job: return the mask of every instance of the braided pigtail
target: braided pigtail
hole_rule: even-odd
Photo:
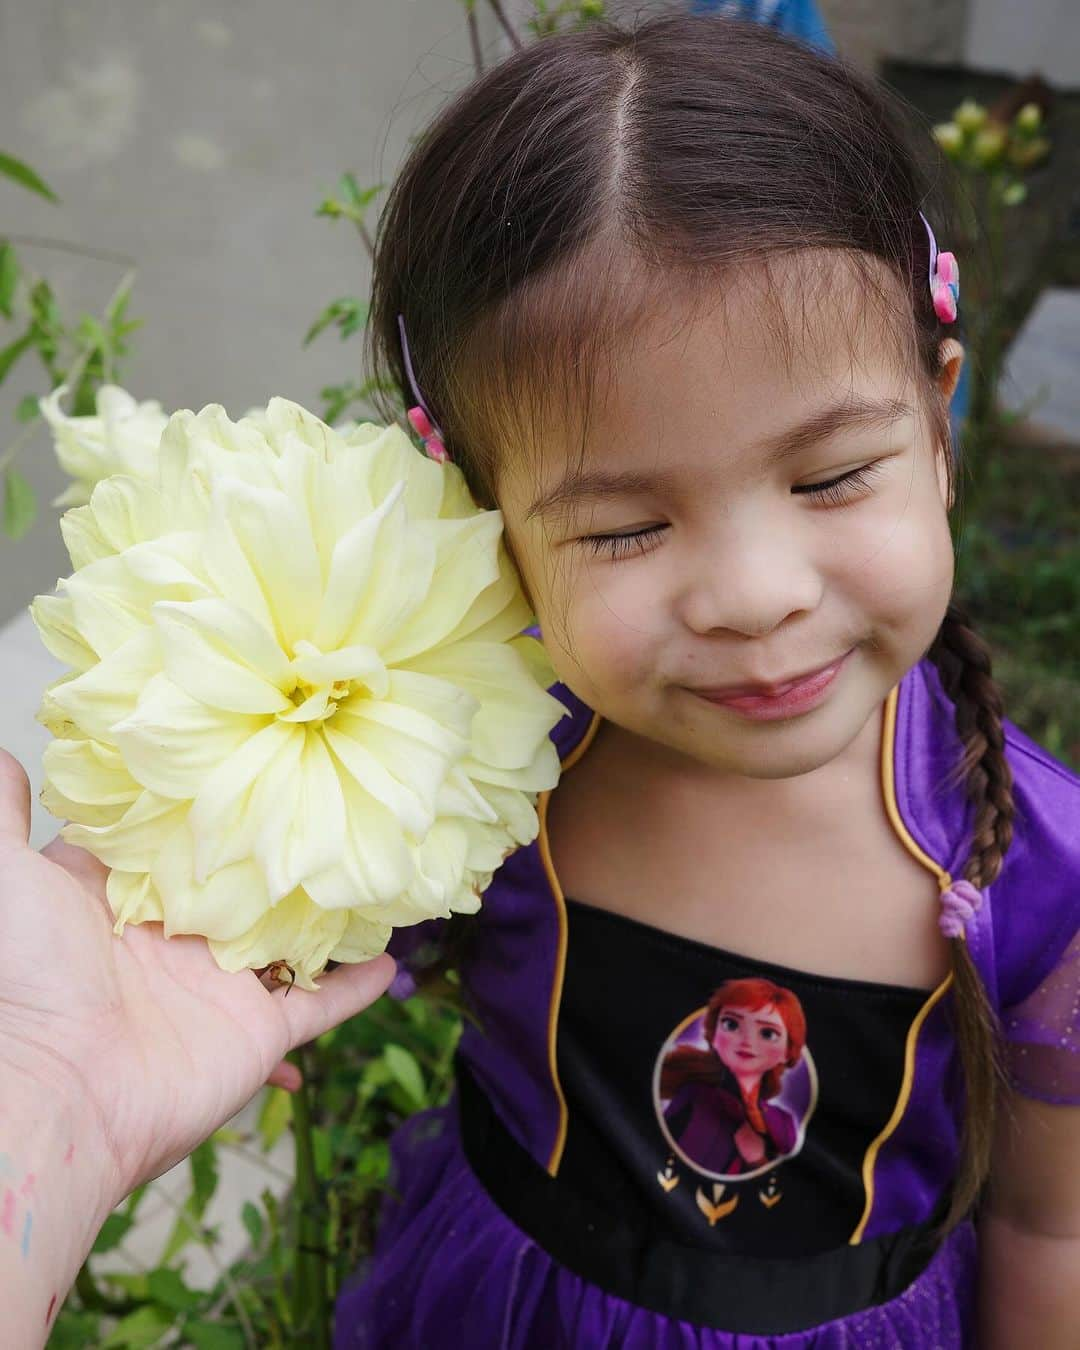
[[[963,781],[975,807],[970,850],[962,875],[980,890],[992,884],[999,874],[1013,834],[1012,772],[1004,752],[1003,697],[992,676],[991,652],[960,607],[952,603],[928,655],[938,670],[944,690],[954,703],[956,726],[964,750],[954,781]],[[1003,1083],[998,1022],[963,936],[950,941],[954,982],[954,1019],[963,1070],[966,1101],[960,1171],[945,1229],[951,1228],[973,1208],[990,1169],[996,1095]]]

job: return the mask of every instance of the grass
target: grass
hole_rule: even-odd
[[[1080,447],[1038,440],[1013,427],[985,468],[980,486],[978,516],[962,522],[958,534],[957,594],[994,650],[994,671],[1005,692],[1007,716],[1039,743],[1075,770],[1080,770]]]

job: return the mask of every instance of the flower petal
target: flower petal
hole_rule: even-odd
[[[463,642],[412,657],[409,668],[451,680],[473,695],[481,703],[472,726],[472,757],[502,768],[520,768],[531,764],[555,724],[567,713],[563,704],[535,683],[527,658],[517,648],[517,643],[534,641],[527,638],[510,643]]]
[[[98,661],[97,653],[83,640],[76,623],[70,597],[57,595],[38,595],[30,606],[31,616],[48,650],[61,661],[82,672]]]
[[[164,668],[170,679],[191,696],[211,706],[237,713],[258,714],[292,710],[290,702],[280,690],[289,678],[288,662],[271,635],[244,611],[224,600],[209,599],[184,603],[163,601],[154,605],[153,618],[161,640]]]
[[[133,711],[113,728],[113,736],[135,780],[163,797],[184,800],[193,798],[212,771],[266,725],[266,716],[233,713],[209,706],[189,696],[164,674],[155,675],[144,688]]]
[[[225,596],[242,596],[257,586],[274,621],[276,638],[287,652],[298,639],[308,637],[319,611],[322,594],[322,579],[319,559],[310,529],[301,512],[282,492],[253,486],[224,476],[213,485],[214,518],[221,516],[236,540],[237,550],[230,556],[227,570],[214,579]],[[227,556],[223,548],[215,559],[220,562]],[[238,566],[241,556],[245,567]]]
[[[492,511],[459,520],[426,523],[436,549],[434,572],[424,600],[393,635],[389,637],[382,652],[388,665],[404,664],[413,655],[436,646],[452,632],[481,594],[499,578],[498,548],[502,527],[502,513]]]
[[[275,720],[254,735],[208,776],[193,801],[189,818],[195,844],[195,875],[201,882],[213,871],[252,853],[262,825],[260,806],[266,793],[258,792],[260,778],[279,755],[288,754],[292,763],[298,752],[297,741],[306,733]]]
[[[187,806],[144,791],[116,822],[104,827],[75,824],[65,825],[61,832],[67,842],[87,849],[112,869],[135,872],[149,872],[164,842],[176,831],[185,829]]]
[[[47,700],[50,712],[58,710],[85,734],[104,742],[112,741],[111,728],[131,713],[142,689],[160,667],[155,633],[145,628],[99,663],[73,679],[59,681],[49,687]]]

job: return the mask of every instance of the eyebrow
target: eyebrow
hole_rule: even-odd
[[[910,403],[895,399],[874,400],[853,394],[816,411],[799,424],[765,440],[756,448],[768,469],[782,463],[843,430],[866,430],[890,426],[913,412]],[[634,470],[609,471],[589,469],[571,471],[535,500],[525,513],[526,520],[583,499],[607,500],[618,496],[670,491],[678,477],[669,470],[650,473]]]
[[[758,1025],[770,1026],[782,1030],[786,1029],[778,1014],[768,1014],[764,1017],[753,1016],[753,1011],[761,1010],[751,1010],[749,1014],[750,1020]],[[743,1012],[726,1007],[721,1010],[720,1016],[729,1016],[740,1022],[745,1020]]]

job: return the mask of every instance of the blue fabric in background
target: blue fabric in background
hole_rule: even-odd
[[[688,0],[689,11],[694,14],[720,14],[744,20],[760,22],[832,55],[836,54],[835,46],[813,0]],[[967,411],[970,385],[968,366],[966,362],[950,408],[954,449],[958,459],[960,448],[960,428]]]
[[[834,53],[835,47],[817,10],[814,0],[690,0],[690,12],[697,14],[721,13],[735,18],[760,22],[827,52]]]

